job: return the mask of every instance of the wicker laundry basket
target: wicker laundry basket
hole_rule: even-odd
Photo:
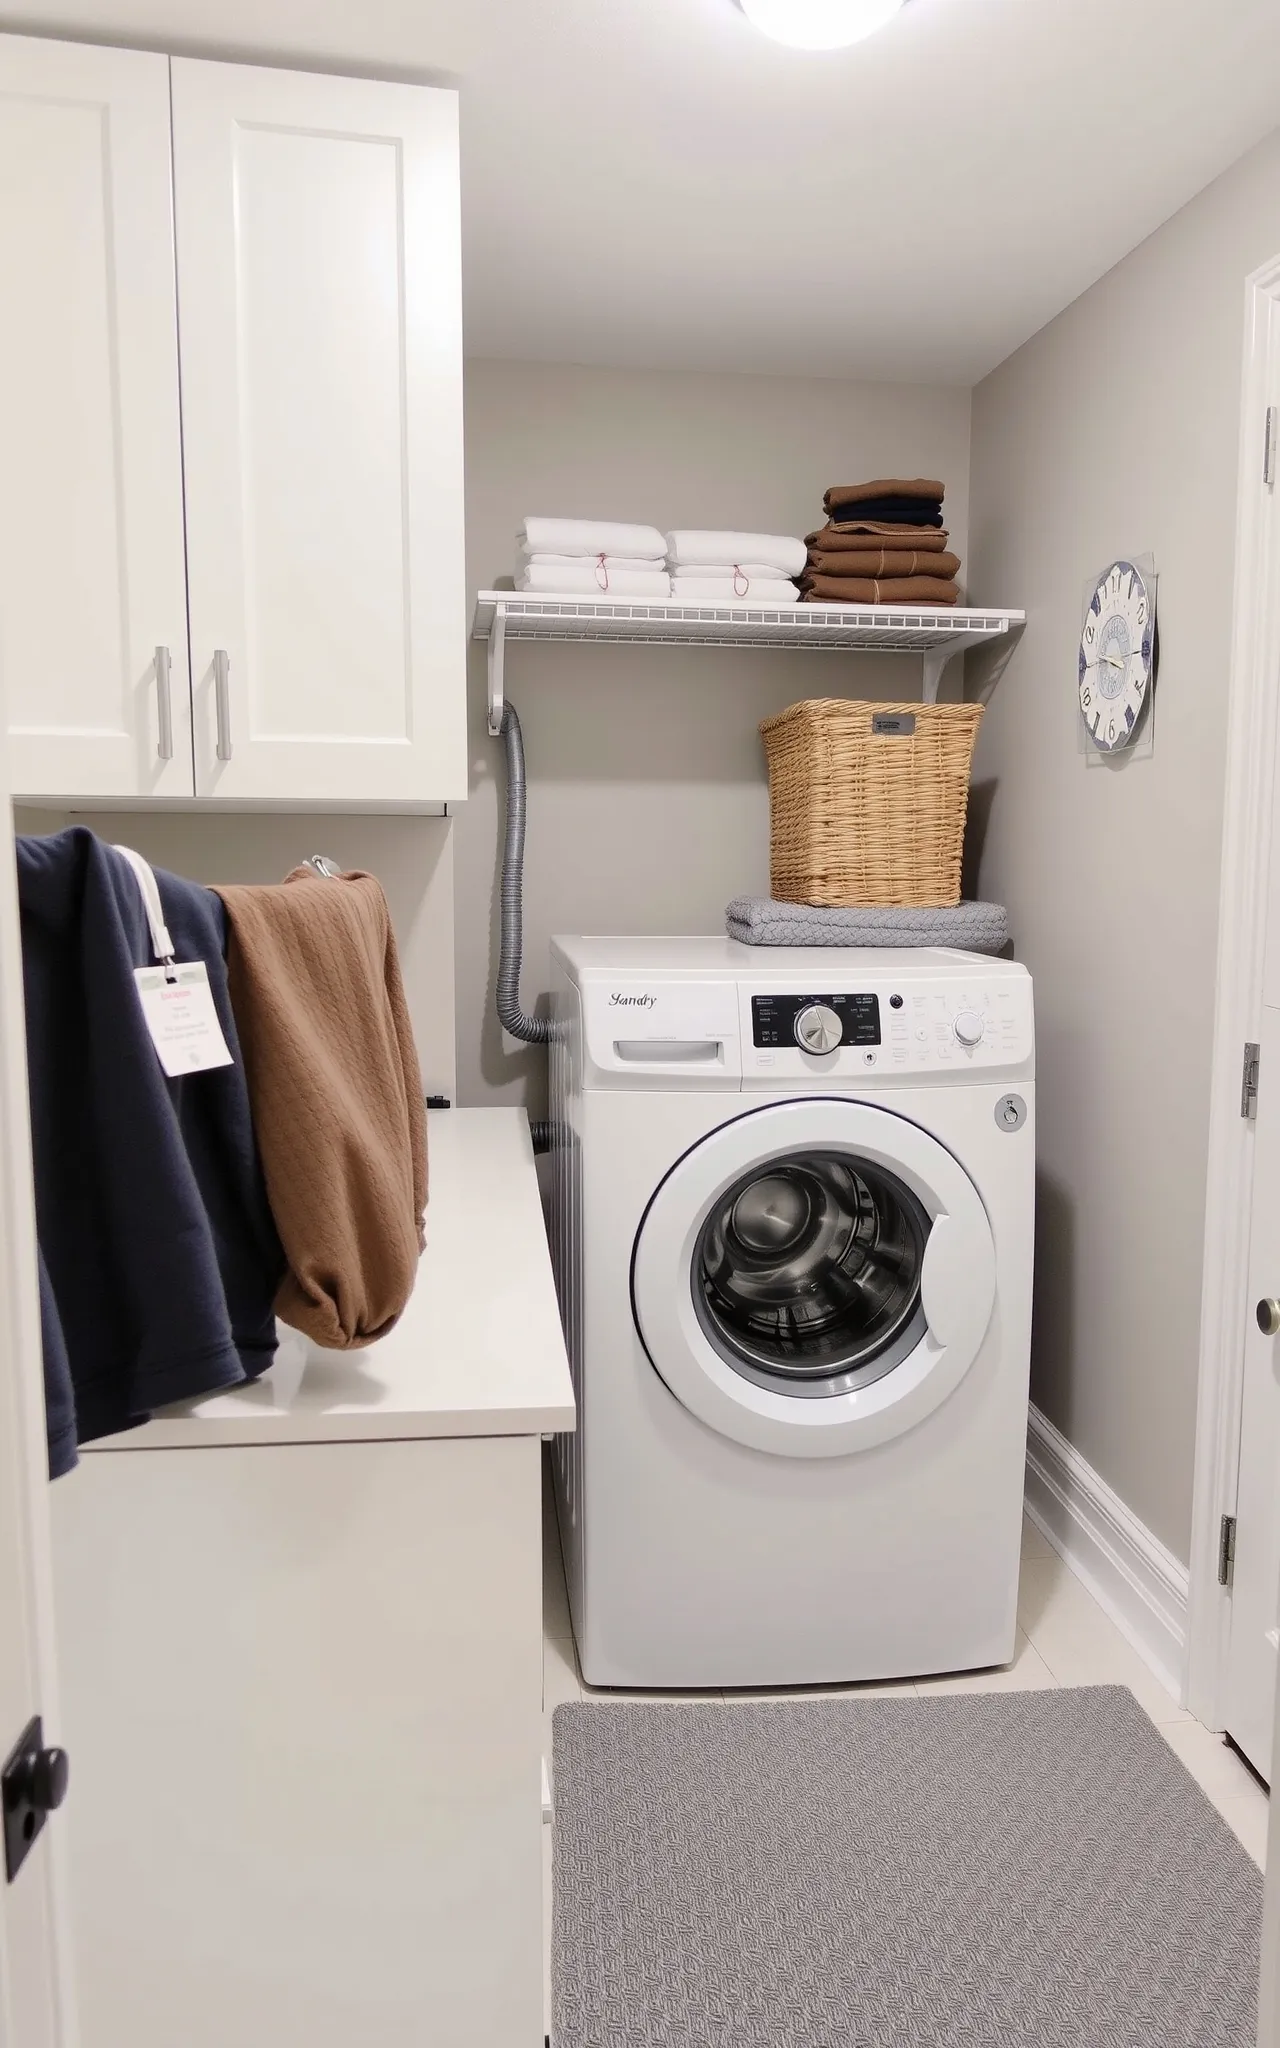
[[[826,907],[955,906],[960,900],[961,863],[973,748],[983,706],[967,704],[890,704],[819,699],[801,701],[760,725],[768,762],[771,814],[771,891],[776,900]]]

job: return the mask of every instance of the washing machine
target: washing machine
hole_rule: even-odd
[[[1034,1042],[1031,980],[1022,965],[948,950],[756,949],[725,939],[560,938],[553,941],[553,1250],[577,1397],[578,1430],[557,1443],[557,1497],[573,1624],[584,1678],[592,1685],[658,1689],[771,1688],[885,1680],[998,1665],[1014,1654],[1028,1392],[1034,1204]]]

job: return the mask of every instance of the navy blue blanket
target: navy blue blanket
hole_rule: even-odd
[[[159,870],[156,877],[178,961],[203,960],[234,1066],[167,1079],[145,1026],[132,970],[153,964],[150,935],[136,878],[124,860],[82,826],[48,836],[19,838],[17,846],[51,1476],[75,1464],[74,1445],[146,1420],[153,1408],[254,1378],[271,1363],[276,1343],[273,1303],[285,1266],[263,1185],[224,966],[225,914],[212,892]]]

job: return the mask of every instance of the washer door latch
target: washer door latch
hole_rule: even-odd
[[[1014,1092],[1000,1098],[995,1110],[995,1121],[1000,1129],[1007,1132],[1017,1131],[1026,1121],[1027,1107],[1024,1098]]]

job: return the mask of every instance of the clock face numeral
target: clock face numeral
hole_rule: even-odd
[[[1119,750],[1129,743],[1136,730],[1151,684],[1154,648],[1152,596],[1141,572],[1126,560],[1113,563],[1096,584],[1083,625],[1079,653],[1078,693],[1081,712],[1095,744],[1103,751]]]

